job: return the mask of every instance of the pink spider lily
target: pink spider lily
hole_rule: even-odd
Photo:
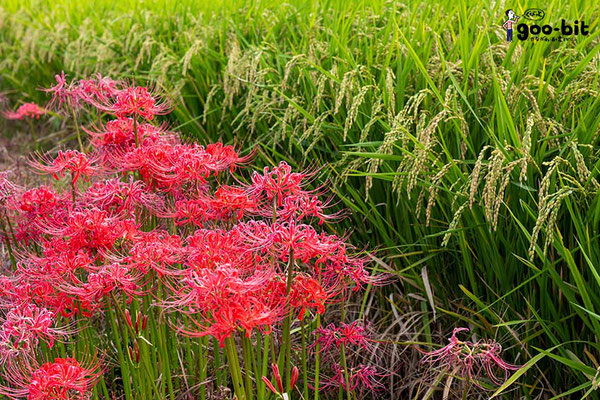
[[[486,377],[495,385],[500,385],[505,382],[511,371],[515,371],[521,368],[521,366],[513,365],[506,362],[501,358],[502,346],[498,343],[492,340],[483,340],[475,342],[469,341],[462,341],[457,338],[457,334],[464,331],[469,331],[469,328],[455,328],[449,340],[449,344],[440,349],[429,352],[423,352],[424,356],[421,362],[428,364],[436,368],[445,369],[449,372],[456,373],[468,380],[480,388],[484,388],[481,383],[481,379]],[[502,371],[503,378],[498,377],[498,371]]]
[[[47,111],[35,103],[31,102],[29,103],[25,103],[19,107],[16,111],[7,111],[3,113],[6,119],[15,120],[22,120],[26,118],[39,119],[41,115],[47,114]]]
[[[11,387],[0,387],[0,393],[15,399],[25,397],[29,400],[85,400],[91,396],[91,391],[100,376],[98,365],[89,362],[81,363],[73,358],[55,358],[53,362],[48,362],[38,366],[32,363],[11,367],[6,377]]]

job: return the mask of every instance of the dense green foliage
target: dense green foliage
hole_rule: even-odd
[[[407,324],[413,341],[436,342],[456,325],[471,326],[478,335],[498,338],[516,363],[530,362],[508,396],[550,397],[569,392],[579,396],[596,386],[600,328],[600,200],[598,136],[600,130],[598,9],[594,2],[549,0],[543,4],[512,4],[518,14],[533,6],[545,8],[547,23],[584,19],[592,33],[566,42],[506,42],[501,25],[505,14],[501,4],[460,0],[444,2],[341,1],[273,3],[213,2],[169,1],[139,3],[130,0],[113,7],[109,1],[81,2],[74,1],[32,2],[5,0],[0,8],[0,90],[11,90],[11,99],[42,100],[45,95],[36,90],[41,83],[52,84],[54,74],[63,70],[73,78],[97,72],[116,78],[152,80],[171,92],[176,106],[170,124],[200,142],[219,140],[236,143],[244,149],[259,148],[254,163],[264,166],[282,159],[298,166],[321,168],[353,214],[342,224],[353,231],[353,238],[378,249],[378,266],[396,273],[399,280],[376,296],[382,310],[376,323],[395,332]],[[417,319],[407,312],[421,311]]]

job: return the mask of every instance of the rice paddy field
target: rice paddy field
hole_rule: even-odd
[[[3,0],[0,4],[0,148],[0,240],[0,398],[53,399],[474,399],[597,399],[600,379],[600,72],[599,7],[591,1],[332,1],[145,1]],[[507,41],[504,25],[510,8],[528,24],[529,37]],[[576,19],[588,32],[535,34],[532,25],[573,26]],[[541,22],[525,18],[531,8],[545,13]]]

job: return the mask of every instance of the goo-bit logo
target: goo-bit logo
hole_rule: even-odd
[[[589,25],[582,20],[575,20],[572,24],[563,19],[561,21],[560,26],[555,26],[548,24],[543,25],[535,23],[516,23],[521,18],[511,9],[505,11],[506,19],[502,26],[506,31],[507,35],[506,40],[510,43],[513,39],[513,31],[516,26],[517,34],[517,38],[522,41],[530,40],[539,41],[567,41],[570,37],[579,35],[586,36],[590,33],[589,29]],[[545,10],[532,8],[527,10],[523,13],[523,17],[528,20],[538,22],[545,18]]]

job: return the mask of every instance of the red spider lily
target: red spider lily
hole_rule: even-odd
[[[107,77],[103,77],[98,73],[94,78],[85,80],[86,79],[79,80],[76,84],[79,90],[80,98],[87,103],[104,102],[118,94],[120,90],[119,87],[121,83],[112,79]]]
[[[206,221],[210,219],[208,205],[206,201],[202,199],[198,199],[194,200],[180,200],[175,203],[175,212],[168,215],[174,219],[175,224],[179,226],[184,225],[188,225],[203,226]]]
[[[112,263],[100,268],[98,272],[90,273],[87,277],[87,281],[83,282],[75,278],[71,282],[58,283],[59,290],[68,295],[77,298],[88,315],[103,306],[103,298],[118,291],[124,293],[128,298],[129,303],[134,298],[143,294],[140,288],[142,284],[141,282],[142,274],[117,263]]]
[[[43,254],[41,257],[33,254],[29,254],[25,255],[26,261],[19,264],[18,271],[30,278],[38,277],[51,279],[57,276],[71,276],[81,270],[88,271],[93,271],[97,270],[95,262],[99,259],[84,249],[76,249],[67,242],[61,238],[50,238],[52,239],[42,241]]]
[[[321,200],[320,200],[315,196],[311,196],[304,194],[302,195],[295,195],[286,197],[283,202],[283,207],[281,210],[277,210],[277,215],[284,220],[309,218],[313,217],[318,220],[320,225],[326,220],[334,219],[337,215],[326,215],[324,212],[324,206]]]
[[[296,173],[292,172],[292,167],[283,161],[276,167],[271,168],[265,167],[262,175],[256,172],[253,174],[252,179],[251,191],[257,195],[265,195],[269,201],[277,199],[277,206],[282,206],[285,197],[290,196],[308,193],[303,189],[307,183],[307,179],[311,175],[303,173]]]
[[[4,362],[18,355],[27,354],[37,347],[40,340],[45,342],[51,348],[58,337],[64,336],[66,332],[53,328],[55,322],[53,313],[44,308],[40,308],[32,304],[21,304],[9,310],[4,321],[0,327],[0,359]]]
[[[187,253],[187,265],[192,268],[199,270],[204,268],[208,268],[212,269],[219,265],[232,265],[242,272],[248,272],[256,269],[264,260],[260,254],[250,252],[244,243],[242,233],[234,227],[232,230],[214,229],[199,229],[191,236],[187,238],[188,246],[186,247]]]
[[[285,287],[282,279],[267,270],[258,271],[248,276],[242,277],[239,270],[224,264],[213,269],[188,270],[186,278],[179,278],[170,284],[173,294],[172,298],[164,304],[164,309],[174,309],[189,315],[196,331],[176,327],[180,332],[192,336],[201,336],[210,335],[216,338],[223,347],[224,340],[237,331],[242,329],[249,337],[253,329],[269,332],[274,324],[281,321],[285,315]]]
[[[506,362],[499,356],[502,351],[502,346],[493,340],[472,342],[473,341],[461,341],[457,338],[457,334],[463,331],[469,331],[469,328],[455,328],[449,340],[449,344],[440,349],[429,352],[425,352],[421,363],[426,363],[438,368],[457,373],[461,376],[467,379],[478,387],[483,388],[481,384],[481,378],[485,376],[495,385],[501,385],[508,377],[510,371],[515,371],[521,368],[521,366],[513,365]],[[502,379],[497,376],[498,371],[502,371],[504,378]]]
[[[186,251],[179,236],[170,234],[164,231],[153,231],[149,232],[140,233],[139,237],[134,239],[127,256],[123,257],[121,263],[129,265],[130,268],[139,270],[143,273],[153,270],[157,271],[160,275],[170,272],[170,265],[177,264],[184,262]]]
[[[19,271],[18,275],[11,277],[2,277],[0,280],[3,284],[1,292],[0,305],[8,307],[20,304],[35,304],[39,306],[53,311],[54,314],[60,314],[69,319],[79,311],[74,303],[75,299],[56,290],[52,279],[29,276],[28,273],[31,269],[27,268],[23,272]]]
[[[378,370],[376,366],[361,364],[355,367],[348,368],[348,384],[346,384],[346,375],[343,368],[338,364],[333,364],[332,369],[333,375],[323,377],[320,387],[326,391],[333,391],[341,389],[345,391],[356,392],[363,394],[370,392],[380,392],[385,390],[386,388],[382,382],[386,375]]]
[[[249,161],[252,157],[253,153],[243,157],[242,158],[236,150],[234,146],[228,145],[224,145],[221,143],[213,143],[206,146],[205,153],[209,155],[209,162],[207,166],[211,171],[217,172],[224,171],[228,169],[232,171],[235,167],[243,164]]]
[[[50,315],[81,318],[101,313],[106,300],[117,294],[128,299],[151,295],[148,283],[158,275],[163,291],[153,295],[164,312],[177,312],[168,322],[179,333],[194,337],[211,335],[223,346],[226,338],[243,334],[250,338],[255,330],[273,334],[272,345],[289,351],[290,339],[279,342],[277,337],[309,312],[322,314],[335,297],[384,280],[366,271],[367,258],[359,256],[344,236],[330,235],[315,229],[338,216],[324,213],[329,204],[307,189],[314,172],[294,172],[286,162],[253,174],[250,184],[241,184],[232,172],[251,157],[242,157],[234,147],[219,143],[204,145],[186,143],[164,126],[154,127],[149,121],[169,108],[149,88],[123,85],[100,76],[67,84],[64,74],[57,77],[52,103],[77,107],[85,102],[116,115],[117,119],[89,131],[93,152],[61,151],[55,159],[44,155],[30,164],[57,179],[71,173],[71,197],[67,190],[42,187],[30,190],[12,189],[0,179],[0,200],[7,204],[6,212],[15,222],[17,240],[16,269],[10,277],[0,277],[0,307],[13,308],[27,303]],[[345,345],[364,350],[369,342],[363,326],[353,323],[323,328],[320,334],[323,347]],[[376,388],[378,372],[371,367],[359,366],[350,370],[351,388]],[[66,391],[40,383],[39,398],[76,398],[88,396],[88,390],[74,384]],[[36,365],[24,374],[10,373],[25,378],[13,382],[12,397],[30,395],[28,377],[43,368]],[[146,323],[139,314],[134,322],[127,309],[122,321],[138,335]],[[47,319],[42,319],[30,330],[49,343],[52,325],[45,330]],[[132,361],[139,362],[145,350],[134,342],[126,345]],[[276,385],[268,386],[284,398],[282,379],[275,369]],[[289,378],[295,386],[300,371],[294,368]],[[147,301],[135,303],[145,308]],[[78,185],[80,179],[91,183]]]
[[[113,98],[109,98],[104,102],[99,102],[95,104],[101,110],[113,113],[120,118],[128,117],[130,116],[136,118],[141,117],[147,120],[152,120],[154,116],[168,113],[170,109],[169,104],[163,101],[151,90],[146,87],[134,86],[130,86],[120,89]]]
[[[180,200],[175,203],[175,211],[165,214],[165,217],[173,218],[177,225],[189,225],[202,226],[209,221],[236,221],[242,218],[244,214],[250,212],[255,209],[255,204],[253,200],[249,198],[243,189],[229,186],[221,186],[216,191],[214,196],[201,195],[196,199],[190,199]]]
[[[230,186],[221,186],[215,191],[214,198],[210,200],[210,205],[214,213],[214,218],[221,220],[228,220],[231,218],[238,220],[242,218],[245,214],[250,213],[255,210],[257,205],[255,201],[251,199],[244,189]]]
[[[106,211],[95,208],[72,212],[65,224],[53,225],[49,223],[44,229],[45,233],[58,237],[63,238],[64,243],[68,243],[72,250],[83,249],[105,249],[112,248],[117,240],[130,240],[136,236],[138,231],[136,222],[133,220],[110,216]]]
[[[34,119],[39,119],[41,115],[45,114],[48,112],[35,103],[31,102],[22,105],[15,111],[8,111],[3,113],[6,119],[17,120],[22,120],[27,117]]]
[[[162,199],[156,194],[147,190],[146,185],[142,182],[131,179],[127,182],[116,179],[95,182],[82,196],[81,203],[104,210],[115,216],[124,213],[128,215],[133,215],[137,209],[143,209],[151,213],[156,214],[163,208]]]
[[[303,275],[297,275],[293,280],[289,297],[291,306],[298,310],[298,319],[302,320],[305,314],[306,308],[314,308],[318,314],[323,314],[325,310],[325,306],[327,302],[331,297],[331,294],[327,293],[316,279]]]
[[[225,159],[222,152],[214,154],[202,146],[182,144],[174,142],[172,137],[167,136],[144,144],[129,151],[121,152],[118,158],[124,171],[138,171],[145,182],[151,187],[170,192],[190,184],[198,190],[199,186],[205,184],[210,177],[245,160],[238,156],[231,146],[220,146],[219,149],[228,149]]]
[[[67,83],[64,71],[59,74],[55,75],[56,85],[51,87],[47,89],[42,89],[45,91],[52,94],[52,98],[48,104],[48,107],[53,108],[61,107],[64,103],[70,106],[76,105],[78,101],[78,92],[76,88],[72,85]]]
[[[354,321],[350,323],[340,323],[338,327],[333,323],[320,328],[315,331],[317,338],[313,346],[319,344],[321,349],[326,350],[334,348],[339,348],[342,344],[346,346],[355,346],[362,350],[370,352],[373,348],[373,339],[362,321]]]
[[[48,156],[41,156],[39,160],[31,160],[30,165],[41,172],[50,174],[56,179],[63,178],[66,172],[71,172],[71,184],[75,185],[80,177],[88,179],[98,172],[97,168],[93,166],[94,158],[90,159],[87,155],[76,150],[68,150],[64,151],[59,151],[56,157],[53,159]]]
[[[17,223],[15,238],[19,241],[27,244],[33,241],[39,240],[43,229],[48,223],[56,223],[59,221],[65,221],[69,211],[69,201],[61,194],[46,186],[40,186],[40,187],[27,190],[13,197],[7,205],[8,208],[16,212],[16,214],[13,218]]]
[[[85,130],[90,136],[92,145],[103,152],[126,151],[131,151],[135,146],[135,141],[134,122],[132,118],[119,118],[107,122],[105,126],[91,130]],[[175,141],[175,137],[167,132],[166,127],[162,125],[158,127],[147,123],[141,123],[137,125],[137,135],[141,146],[148,145],[161,141],[167,143]]]
[[[114,97],[119,93],[121,83],[106,77],[102,77],[99,73],[91,79],[77,80],[68,83],[64,71],[59,74],[55,75],[56,85],[42,90],[52,94],[52,98],[47,106],[54,108],[59,108],[65,105],[74,108],[78,108],[82,102],[89,104],[95,104],[99,102],[105,102]]]
[[[11,368],[10,373],[7,378],[12,387],[4,387],[0,389],[0,393],[15,399],[25,397],[29,400],[85,400],[91,396],[91,390],[100,376],[98,364],[80,363],[75,358],[57,358],[52,362],[46,363],[36,368],[33,363]]]
[[[36,188],[30,189],[24,192],[17,201],[16,207],[21,211],[29,214],[30,216],[35,215],[42,216],[47,214],[61,203],[61,197],[51,188],[47,186],[41,186]]]
[[[5,205],[9,200],[14,198],[21,190],[21,188],[9,179],[11,172],[9,171],[0,171],[0,205]]]

